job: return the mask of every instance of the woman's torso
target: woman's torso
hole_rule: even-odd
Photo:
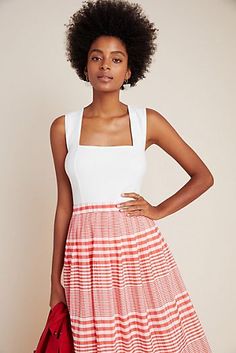
[[[71,184],[73,199],[73,205],[89,204],[116,203],[122,201],[130,200],[130,198],[122,197],[120,193],[127,192],[135,192],[139,194],[141,190],[143,178],[146,170],[146,154],[145,150],[146,142],[147,117],[146,108],[128,105],[128,109],[130,121],[131,132],[133,144],[131,145],[100,146],[79,144],[84,110],[83,107],[76,111],[65,114],[65,125],[66,141],[68,152],[65,159],[65,169]]]

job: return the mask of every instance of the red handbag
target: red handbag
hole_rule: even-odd
[[[73,342],[73,338],[71,328],[69,312],[67,306],[64,302],[59,302],[52,308],[50,310],[46,323],[45,327],[40,337],[36,350],[33,351],[33,353],[74,353]]]

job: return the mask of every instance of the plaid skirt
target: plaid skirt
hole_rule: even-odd
[[[188,291],[187,291],[174,258],[160,230],[158,222],[144,216],[137,216],[129,217],[118,209],[114,203],[99,204],[81,204],[74,206],[66,240],[64,260],[63,277],[66,299],[70,316],[75,353],[208,353],[212,352]]]

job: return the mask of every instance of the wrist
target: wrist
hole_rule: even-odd
[[[55,287],[61,285],[61,281],[60,277],[56,276],[51,276],[51,286]]]
[[[162,207],[159,205],[155,206],[154,207],[155,211],[154,212],[154,220],[158,220],[164,217],[165,217]]]

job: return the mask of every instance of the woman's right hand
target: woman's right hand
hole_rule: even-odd
[[[60,302],[64,302],[67,306],[65,294],[65,290],[61,283],[56,283],[58,284],[53,284],[51,285],[51,289],[50,300],[49,305],[51,309],[58,303]]]

